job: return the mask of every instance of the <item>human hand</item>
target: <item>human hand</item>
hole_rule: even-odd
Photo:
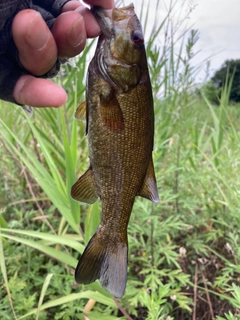
[[[34,10],[28,9],[20,11],[14,18],[12,25],[12,34],[19,53],[19,59],[22,65],[29,73],[21,76],[14,87],[13,96],[17,103],[29,105],[37,107],[57,107],[65,103],[67,96],[66,92],[58,85],[46,79],[33,77],[35,75],[40,77],[50,70],[56,62],[57,58],[69,58],[78,54],[84,49],[87,37],[95,37],[100,34],[101,30],[98,24],[90,11],[78,1],[73,0],[66,3],[62,8],[61,14],[57,17],[51,30],[51,32],[39,13]],[[90,5],[99,5],[107,9],[113,8],[114,4],[114,0],[86,0],[85,2]]]

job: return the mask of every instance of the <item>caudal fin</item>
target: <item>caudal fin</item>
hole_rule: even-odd
[[[121,243],[105,243],[101,240],[99,240],[98,233],[96,232],[89,242],[79,261],[75,271],[75,278],[76,282],[83,284],[87,284],[93,282],[98,279],[104,289],[105,289],[111,294],[118,298],[122,297],[125,291],[127,278],[127,244]]]

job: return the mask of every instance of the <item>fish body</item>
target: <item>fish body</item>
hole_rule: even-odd
[[[126,7],[113,9],[111,15],[99,7],[94,7],[93,12],[101,27],[103,33],[99,38],[95,54],[89,66],[88,73],[86,99],[86,114],[89,149],[90,166],[86,173],[74,184],[71,190],[72,197],[76,200],[88,203],[92,203],[100,198],[102,202],[102,211],[100,225],[88,244],[78,263],[75,273],[75,278],[78,283],[90,283],[98,279],[103,287],[116,297],[122,297],[125,290],[127,278],[127,228],[135,198],[138,195],[155,202],[159,201],[152,158],[154,127],[154,117],[152,93],[141,26],[132,4]],[[80,119],[83,112],[83,104],[76,112],[76,117]]]

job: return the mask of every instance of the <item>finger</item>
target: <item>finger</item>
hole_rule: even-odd
[[[12,24],[12,30],[13,38],[17,47],[19,51],[19,58],[22,64],[26,70],[35,75],[43,75],[52,68],[56,61],[57,57],[57,48],[53,37],[51,33],[46,24],[39,13],[33,10],[27,9],[19,12],[15,17]]]
[[[51,30],[58,48],[58,56],[63,58],[64,57],[72,57],[80,53],[84,49],[86,42],[86,36],[85,25],[83,17],[78,13],[74,11],[68,11],[70,12],[65,12],[61,14],[61,15],[57,17]]]
[[[76,11],[82,15],[84,19],[85,23],[85,27],[87,36],[87,38],[92,38],[96,37],[101,34],[101,30],[99,25],[91,12],[87,7],[83,6],[79,6],[75,11]],[[112,9],[114,6],[114,1],[107,0],[103,1],[95,0],[86,0],[85,2],[90,5],[96,5],[104,7],[106,9]]]
[[[29,105],[35,107],[58,107],[62,105],[66,102],[67,98],[67,94],[61,87],[54,83],[48,80],[34,77],[30,75],[22,75],[18,81],[14,89],[13,96],[17,103],[25,105]]]
[[[75,10],[84,18],[85,25],[85,29],[87,38],[92,38],[96,37],[101,34],[101,30],[100,27],[95,18],[89,9],[83,6],[80,7]]]
[[[104,8],[105,9],[110,9],[114,8],[115,5],[114,0],[100,0],[102,1],[98,0],[84,0],[85,3],[92,6],[100,6]]]
[[[79,7],[83,5],[78,1],[72,0],[70,1],[68,1],[62,8],[62,12],[73,11]]]

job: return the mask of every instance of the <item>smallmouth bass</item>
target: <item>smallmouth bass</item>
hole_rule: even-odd
[[[78,108],[75,115],[77,119],[82,119],[83,115],[86,115],[90,164],[89,168],[72,187],[71,192],[72,199],[91,204],[100,198],[102,202],[102,211],[100,224],[87,246],[80,259],[75,271],[75,278],[78,283],[87,284],[99,279],[102,286],[110,293],[116,297],[122,297],[125,291],[127,276],[127,261],[128,257],[127,228],[133,205],[136,196],[141,196],[155,202],[159,201],[152,157],[154,129],[154,117],[152,93],[141,25],[135,13],[133,3],[123,8],[115,8],[111,11],[106,11],[99,7],[92,7],[93,13],[100,25],[102,32],[99,38],[95,54],[89,66],[87,79],[86,104],[81,104]]]

